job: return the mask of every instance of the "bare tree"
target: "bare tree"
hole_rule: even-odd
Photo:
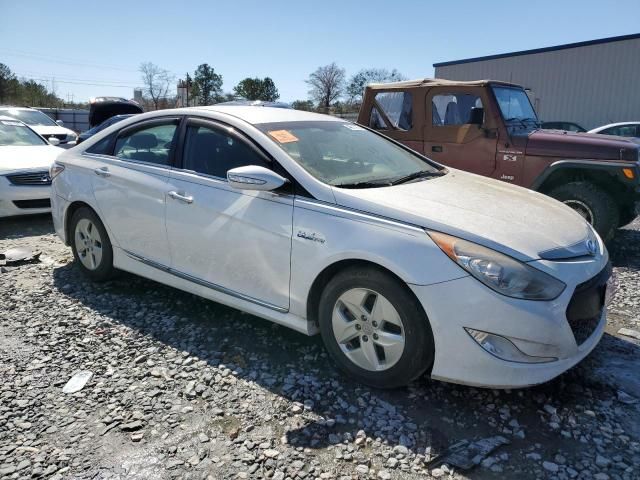
[[[309,94],[312,99],[316,101],[322,110],[327,111],[332,103],[340,97],[344,91],[345,81],[345,70],[338,67],[335,63],[320,67],[314,72],[309,75],[309,79],[305,81],[310,87]]]
[[[170,87],[174,79],[168,71],[150,62],[141,63],[139,70],[142,76],[142,80],[144,87],[143,92],[150,98],[155,110],[159,108],[162,100],[166,98]]]

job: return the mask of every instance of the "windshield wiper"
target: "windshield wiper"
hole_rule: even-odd
[[[409,181],[421,178],[430,178],[439,177],[445,175],[445,172],[441,171],[420,171],[398,178],[391,182],[391,185],[397,185],[403,183],[409,182]]]
[[[360,188],[373,188],[389,186],[393,184],[387,180],[381,181],[363,181],[348,183],[336,184],[332,186],[343,188],[351,188],[355,189]]]

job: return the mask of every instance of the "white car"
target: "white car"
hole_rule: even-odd
[[[58,236],[71,246],[78,266],[91,280],[106,280],[119,268],[219,302],[311,335],[320,332],[330,355],[341,368],[362,383],[384,388],[403,385],[425,373],[436,379],[472,385],[496,387],[528,386],[549,380],[581,361],[598,343],[606,324],[605,295],[611,272],[607,249],[592,228],[576,212],[549,197],[487,178],[444,167],[371,130],[333,117],[288,109],[224,106],[166,110],[138,115],[114,125],[60,156],[52,168],[54,223]]]
[[[0,217],[50,212],[50,201],[51,179],[49,175],[49,170],[55,159],[63,150],[48,143],[25,124],[10,117],[0,116]]]
[[[614,123],[598,127],[591,130],[587,133],[597,133],[602,134],[619,136],[626,137],[640,137],[640,122],[624,122]]]
[[[75,145],[78,136],[73,130],[63,127],[61,119],[56,122],[44,113],[36,109],[27,107],[0,107],[0,115],[7,116],[20,120],[29,126],[40,135],[49,141],[53,138],[57,139],[58,144],[63,148],[69,148]]]

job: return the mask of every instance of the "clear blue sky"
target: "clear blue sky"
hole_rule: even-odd
[[[151,61],[180,77],[206,62],[224,77],[224,91],[230,91],[239,80],[248,76],[272,76],[284,101],[307,98],[306,77],[318,67],[334,61],[351,75],[361,68],[372,67],[396,68],[408,78],[432,76],[435,62],[541,47],[640,32],[640,0],[604,2],[600,0],[515,2],[510,1],[479,2],[475,1],[435,2],[408,0],[397,2],[371,0],[269,1],[164,1],[110,0],[102,2],[80,1],[0,0],[0,60],[21,76],[43,79],[50,88],[53,77],[57,94],[64,98],[71,94],[76,101],[86,101],[92,96],[115,95],[131,98],[133,87],[141,84],[138,69],[141,62]]]

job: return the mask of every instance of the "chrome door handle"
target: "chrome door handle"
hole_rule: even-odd
[[[193,199],[194,200],[192,196],[187,196],[177,193],[179,192],[174,191],[170,191],[169,193],[168,191],[168,196],[176,200],[189,204],[193,203]]]
[[[102,167],[94,170],[94,173],[99,176],[104,177],[108,177],[112,174],[110,174],[107,167]]]

